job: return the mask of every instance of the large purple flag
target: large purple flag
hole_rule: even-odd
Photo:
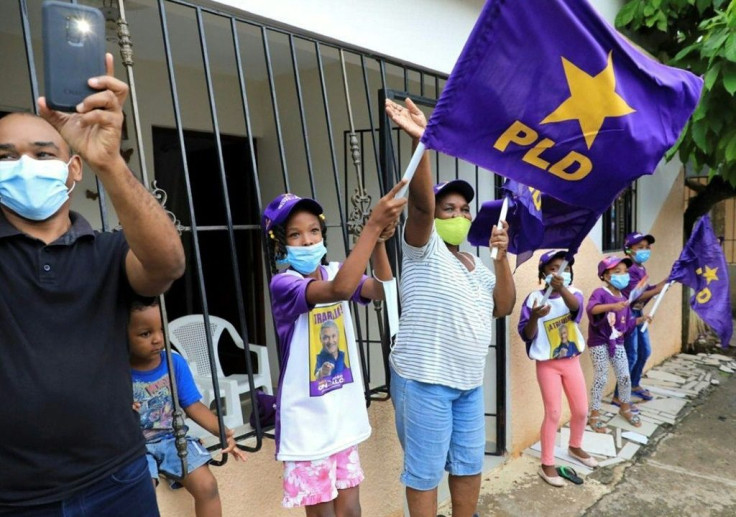
[[[628,184],[643,174],[652,174],[661,157],[675,142],[698,101],[703,80],[686,71],[662,65],[639,52],[603,20],[585,0],[488,0],[449,78],[421,140],[426,147],[461,158],[535,188],[568,203],[602,213]]]
[[[690,237],[679,258],[674,264],[668,280],[679,282],[693,289],[695,293],[690,301],[691,308],[720,336],[722,347],[728,347],[733,331],[729,286],[728,267],[720,244],[712,229],[709,217],[705,214],[696,224]]]
[[[516,268],[532,256],[535,250],[544,248],[567,249],[570,258],[576,253],[581,243],[599,218],[600,214],[585,208],[569,205],[535,189],[508,179],[502,188],[509,199],[509,208],[506,219],[509,224],[509,251],[517,256]],[[503,200],[495,200],[484,203],[473,222],[467,239],[474,246],[488,246],[492,228],[498,221]]]

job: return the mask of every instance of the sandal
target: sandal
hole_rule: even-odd
[[[594,432],[599,433],[606,433],[607,429],[606,425],[600,420],[598,411],[592,411],[590,415],[588,420],[588,424]]]
[[[612,397],[611,404],[615,406],[620,408],[622,403],[622,401],[616,397]],[[629,404],[630,408],[630,411],[635,414],[636,414],[640,413],[640,409],[635,404],[631,403]]]
[[[619,413],[623,418],[627,420],[628,423],[635,427],[641,427],[641,420],[638,414],[633,413],[630,409],[626,409],[626,410],[622,408]]]
[[[583,479],[579,477],[574,469],[570,467],[564,466],[555,468],[560,477],[568,480],[577,485],[583,484]]]
[[[653,399],[653,396],[646,388],[640,387],[636,388],[632,388],[631,393],[633,395],[638,397],[645,401],[649,401]]]

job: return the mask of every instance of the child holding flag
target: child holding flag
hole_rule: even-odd
[[[530,359],[536,360],[536,371],[545,409],[545,415],[540,432],[542,451],[540,477],[553,486],[560,487],[564,485],[563,478],[558,475],[554,463],[555,439],[560,417],[561,405],[561,392],[564,388],[571,411],[569,454],[588,467],[595,468],[599,463],[581,448],[587,413],[587,390],[578,355],[583,351],[585,343],[578,325],[583,313],[583,296],[581,291],[571,286],[573,259],[563,271],[559,271],[567,252],[554,250],[542,254],[539,263],[539,279],[545,284],[543,289],[533,291],[523,303],[518,330],[525,342]],[[540,304],[547,286],[551,286],[553,291],[546,305]]]
[[[353,330],[349,301],[365,304],[385,297],[381,280],[391,280],[392,274],[384,243],[394,232],[397,221],[406,199],[393,199],[405,182],[401,182],[376,205],[357,242],[343,264],[326,261],[325,233],[326,227],[322,208],[316,201],[289,194],[278,195],[265,209],[261,222],[268,237],[268,248],[272,272],[277,273],[277,265],[286,270],[273,276],[270,285],[272,309],[280,344],[282,361],[276,412],[276,458],[284,462],[283,489],[283,507],[305,507],[307,516],[328,515],[360,515],[359,486],[364,477],[356,446],[371,434],[366,408],[359,356]],[[363,274],[372,255],[375,278],[369,278]],[[317,365],[324,350],[329,350],[331,362]]]
[[[634,262],[629,269],[630,280],[629,285],[622,290],[622,294],[628,298],[641,281],[644,285],[644,291],[632,301],[632,311],[634,316],[638,318],[642,316],[644,307],[651,298],[660,293],[665,283],[664,280],[656,285],[646,285],[648,277],[646,269],[643,265],[650,257],[651,251],[651,245],[656,241],[652,235],[645,235],[639,232],[634,232],[627,235],[624,242],[624,253]],[[631,394],[647,401],[653,399],[651,393],[640,385],[641,378],[645,364],[651,353],[650,339],[648,330],[642,331],[642,324],[635,327],[630,334],[626,335],[624,345],[626,351],[631,381]],[[617,388],[612,403],[616,405],[620,405]]]
[[[595,372],[592,393],[592,403],[589,424],[595,432],[605,432],[605,426],[599,419],[603,390],[607,382],[608,364],[611,363],[615,371],[620,392],[620,414],[635,427],[641,426],[640,418],[632,410],[630,402],[631,384],[624,344],[624,336],[633,330],[634,326],[651,319],[647,316],[634,317],[627,298],[620,291],[629,285],[629,277],[628,268],[633,264],[630,259],[607,255],[598,265],[598,276],[606,284],[593,292],[586,308],[589,320],[588,344]]]

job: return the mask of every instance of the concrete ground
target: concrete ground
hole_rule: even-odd
[[[710,387],[687,405],[674,426],[664,425],[657,430],[648,445],[631,461],[596,470],[580,487],[569,483],[563,488],[554,488],[543,482],[537,475],[539,460],[525,455],[510,461],[484,478],[478,510],[479,517],[584,516],[646,517],[663,516],[736,516],[736,395],[736,375],[714,371],[721,385]],[[450,516],[451,509],[442,505],[439,513]]]

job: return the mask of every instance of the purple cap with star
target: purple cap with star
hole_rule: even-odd
[[[550,262],[555,259],[559,258],[563,259],[567,256],[567,251],[563,250],[552,250],[540,255],[539,266],[538,266],[540,271]],[[568,265],[571,266],[574,264],[574,258],[569,260]]]
[[[293,194],[287,193],[278,196],[268,204],[264,211],[262,218],[262,226],[267,233],[275,225],[284,224],[294,209],[298,207],[303,208],[318,216],[324,212],[321,205],[314,200],[309,198],[302,198]]]
[[[598,267],[598,275],[600,279],[606,271],[615,267],[622,262],[628,266],[626,267],[631,267],[633,263],[631,259],[627,258],[620,257],[614,256],[608,256],[599,262]]]

